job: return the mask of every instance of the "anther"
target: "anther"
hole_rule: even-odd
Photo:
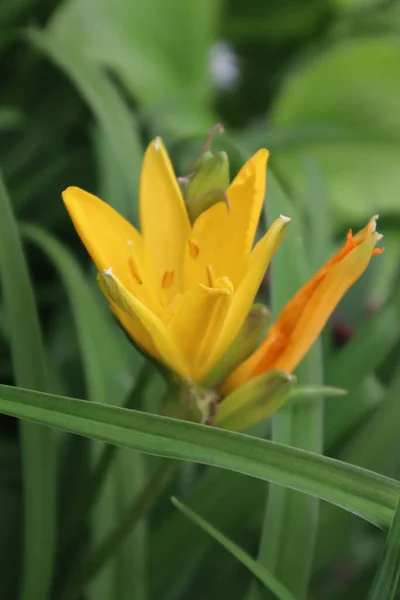
[[[189,240],[189,253],[192,258],[195,259],[198,257],[200,250],[200,249],[197,243],[192,240]]]
[[[139,274],[134,261],[132,257],[129,257],[128,262],[131,273],[138,284],[142,284],[143,283],[141,278]]]
[[[174,270],[166,270],[163,275],[162,280],[161,286],[163,290],[168,290],[172,286],[174,278],[175,272]]]
[[[208,286],[211,288],[215,286],[215,274],[212,266],[211,265],[207,265],[206,270],[208,281]]]

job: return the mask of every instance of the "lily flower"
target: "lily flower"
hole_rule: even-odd
[[[70,187],[63,192],[63,200],[79,235],[99,271],[98,283],[111,304],[111,309],[124,328],[141,349],[165,365],[181,378],[198,383],[205,379],[229,348],[243,326],[270,261],[280,242],[289,219],[282,216],[273,223],[267,233],[254,245],[255,238],[265,193],[268,150],[260,150],[247,161],[223,195],[227,200],[210,206],[207,197],[204,212],[189,212],[168,155],[160,138],[155,138],[146,150],[141,171],[139,200],[140,208],[140,232],[109,205],[90,193],[76,187]]]

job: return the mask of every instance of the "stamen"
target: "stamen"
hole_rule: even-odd
[[[357,244],[356,243],[353,236],[352,229],[349,229],[348,234],[347,232],[346,244],[345,246],[347,251],[351,250],[355,248]]]
[[[163,290],[167,290],[170,289],[170,288],[173,283],[175,272],[174,270],[166,270],[163,275],[162,280],[161,286]]]
[[[200,250],[200,249],[197,243],[192,240],[189,240],[189,253],[192,258],[195,259],[198,257]]]
[[[143,283],[136,266],[134,260],[132,256],[130,258],[129,256],[128,262],[131,273],[136,281],[137,283],[141,285]]]
[[[372,256],[379,255],[383,253],[384,252],[384,248],[374,248],[372,252]]]
[[[215,287],[215,274],[212,266],[211,265],[207,265],[206,269],[208,281],[208,285],[210,288]]]

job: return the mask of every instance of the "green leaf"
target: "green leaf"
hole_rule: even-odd
[[[23,575],[20,593],[22,600],[34,600],[38,598],[48,598],[53,571],[56,515],[56,463],[57,451],[52,431],[35,424],[23,423],[21,429],[22,468],[24,492],[24,559]],[[17,385],[45,391],[48,386],[46,371],[46,361],[34,294],[21,242],[8,196],[3,182],[0,176],[0,274],[5,308],[10,329],[10,342],[14,377]]]
[[[175,498],[171,498],[172,503],[189,519],[195,524],[212,537],[239,561],[268,589],[273,593],[274,597],[280,600],[295,600],[293,595],[267,570],[263,567],[255,560],[232,541],[221,533],[214,527],[196,513]]]
[[[0,412],[20,418],[30,420],[96,439],[155,455],[197,462],[229,469],[294,489],[315,496],[342,507],[381,527],[387,527],[391,522],[400,492],[400,483],[384,476],[320,455],[265,440],[197,424],[111,406],[1,385],[0,390]]]
[[[104,135],[118,162],[128,187],[133,195],[137,192],[142,154],[142,148],[136,122],[133,115],[118,92],[115,86],[108,78],[98,65],[85,56],[71,40],[54,36],[50,32],[33,29],[29,31],[29,40],[63,70],[72,81],[93,112]],[[138,223],[137,203],[136,210],[133,202],[127,203],[123,205],[114,207],[125,216]]]
[[[165,131],[176,133],[196,133],[207,130],[214,119],[209,108],[211,82],[207,57],[210,48],[217,34],[217,20],[220,5],[212,0],[184,3],[179,0],[169,0],[167,4],[158,0],[147,0],[144,4],[127,0],[115,0],[112,4],[107,0],[71,0],[63,3],[53,16],[47,30],[60,41],[69,40],[74,31],[74,43],[78,48],[83,61],[89,57],[97,64],[110,70],[120,78],[133,100],[138,103],[151,128],[161,135]],[[196,37],[192,35],[193,22],[196,24]],[[92,19],[95,11],[97,19]]]
[[[293,70],[275,101],[272,111],[271,124],[292,135],[285,148],[276,148],[274,159],[289,176],[294,188],[304,193],[307,185],[300,158],[305,149],[318,160],[326,176],[336,216],[346,225],[350,222],[366,220],[376,212],[388,215],[399,213],[398,192],[400,181],[397,165],[397,151],[400,134],[400,121],[398,108],[400,100],[400,63],[398,59],[398,48],[395,36],[359,37],[328,45],[326,50],[315,54],[308,60],[298,62],[299,67]],[[320,131],[312,140],[309,134],[316,130]]]
[[[208,574],[216,560],[211,550],[212,538],[204,536],[200,530],[194,530],[190,523],[181,513],[172,510],[157,528],[152,528],[150,564],[150,572],[157,571],[157,577],[151,578],[151,597],[171,600],[184,596],[185,591],[199,571],[199,566],[203,566]],[[221,529],[228,531],[237,538],[246,539],[252,523],[258,529],[258,519],[264,498],[264,482],[238,474],[232,471],[216,469],[205,469],[196,482],[196,488],[188,500],[192,509],[202,513],[205,519],[212,520]],[[246,501],[242,502],[244,485],[246,490]],[[199,466],[193,463],[184,463],[188,466]],[[190,536],[191,544],[186,543]]]
[[[375,577],[372,587],[368,596],[368,600],[393,600],[396,594],[400,573],[400,502],[396,510],[392,525],[390,529],[381,563]]]

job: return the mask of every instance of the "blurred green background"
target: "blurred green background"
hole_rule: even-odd
[[[112,320],[95,284],[95,273],[61,202],[61,191],[72,184],[97,194],[137,224],[138,180],[143,150],[151,138],[161,134],[179,174],[201,147],[212,124],[222,122],[227,132],[216,139],[215,146],[228,151],[233,175],[252,152],[263,146],[271,150],[271,203],[287,202],[298,218],[297,235],[303,239],[310,271],[316,269],[345,237],[347,228],[360,229],[375,212],[380,214],[379,231],[384,234],[385,252],[342,302],[314,353],[299,373],[300,384],[330,384],[350,391],[346,397],[326,399],[322,417],[322,399],[311,402],[299,435],[282,432],[282,416],[273,418],[272,434],[263,425],[254,433],[332,456],[399,479],[400,475],[399,432],[400,402],[400,2],[393,0],[200,0],[191,3],[180,0],[0,0],[0,167],[24,244],[44,337],[48,376],[47,391],[120,406],[132,392],[135,407],[156,413],[164,382],[143,361]],[[126,533],[123,540],[79,587],[80,566],[116,526],[157,465],[156,460],[123,450],[115,454],[89,510],[90,481],[105,446],[57,431],[54,456],[36,454],[35,461],[56,461],[57,527],[55,547],[48,547],[45,531],[39,543],[50,564],[37,563],[28,577],[23,566],[30,549],[22,518],[35,498],[35,473],[27,474],[26,459],[37,446],[24,443],[17,420],[0,416],[0,599],[120,600],[249,599],[277,597],[255,588],[248,570],[172,506],[168,496],[175,494],[256,558],[261,544],[261,559],[299,599],[345,600],[366,598],[383,551],[386,534],[343,510],[322,504],[318,523],[317,506],[292,503],[286,520],[280,511],[286,500],[272,489],[266,514],[267,484],[232,472],[186,464],[176,473],[148,517]],[[0,383],[35,387],[16,372],[11,350],[13,334],[0,285]],[[279,259],[279,294],[285,301],[298,285],[290,250]],[[6,243],[0,244],[4,269],[16,268]],[[260,295],[280,305],[266,284]]]

